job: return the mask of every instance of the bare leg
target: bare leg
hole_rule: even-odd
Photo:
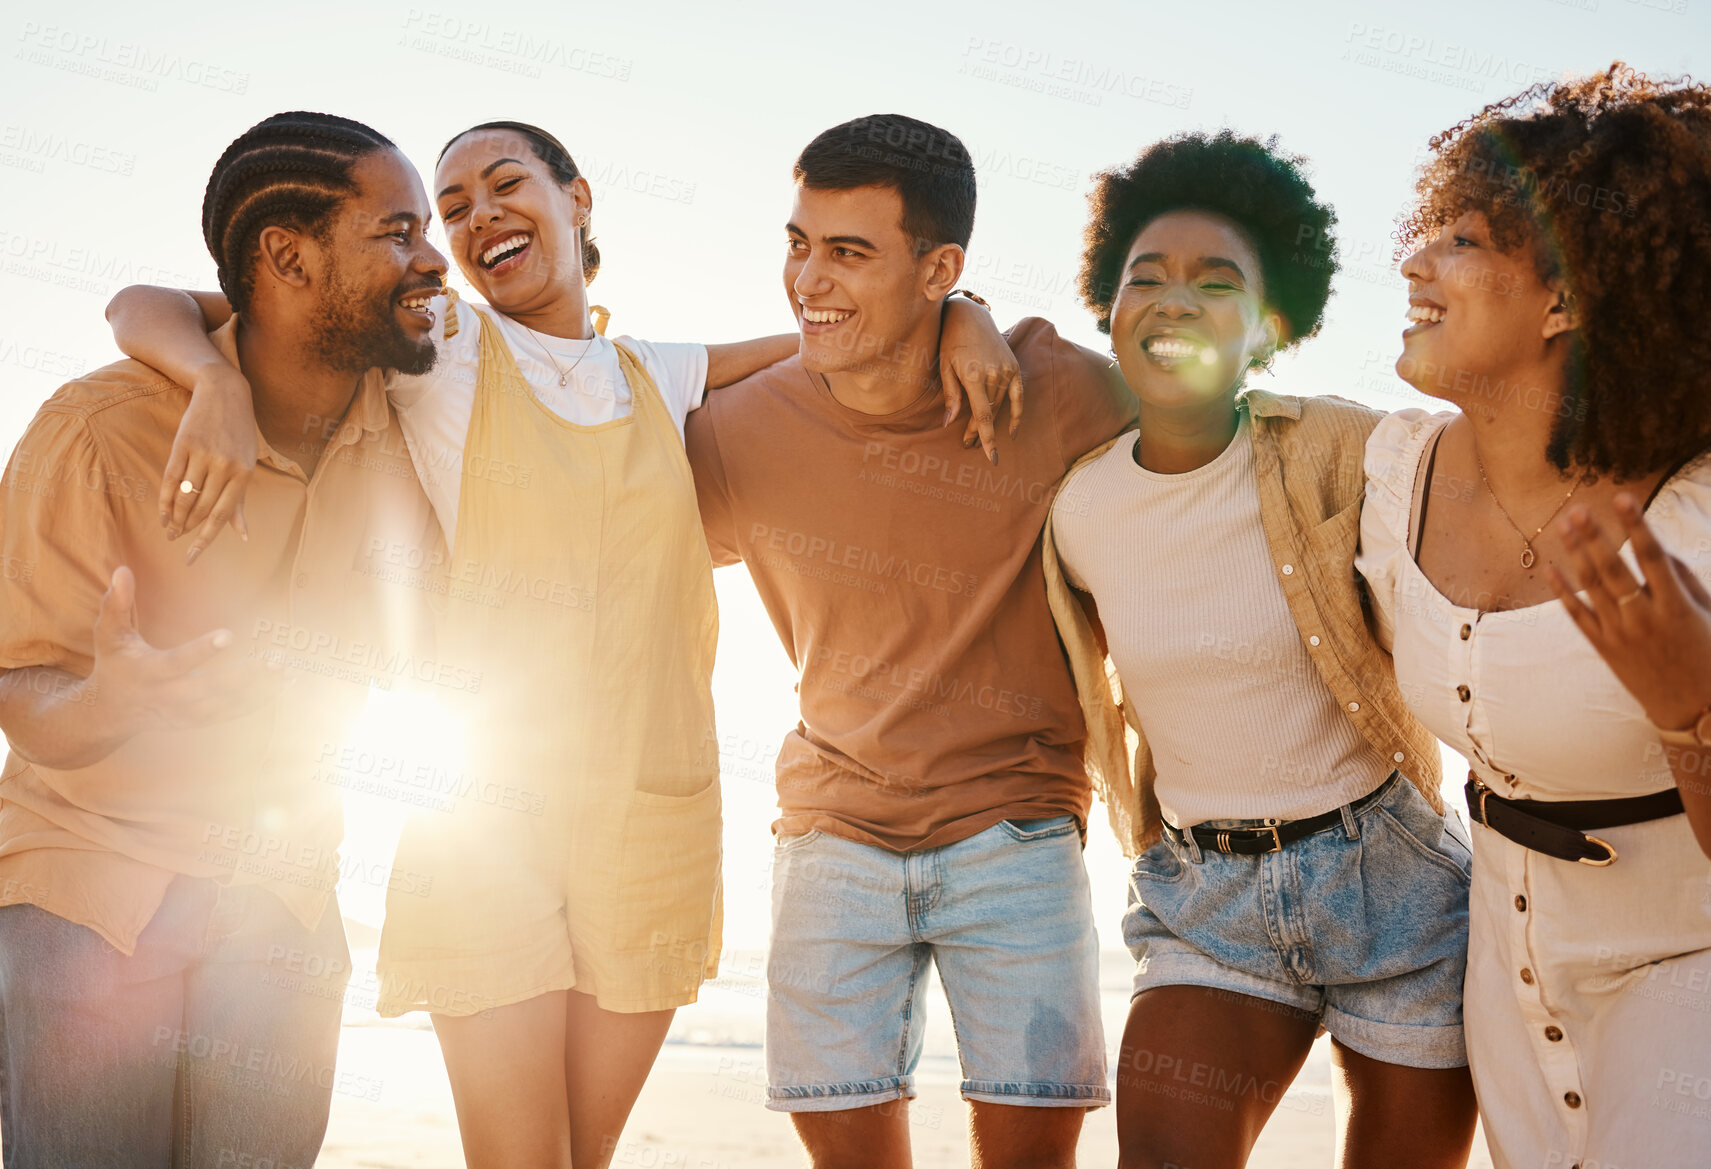
[[[1337,1166],[1341,1169],[1460,1169],[1466,1164],[1472,1148],[1476,1118],[1476,1105],[1469,1068],[1421,1069],[1386,1063],[1364,1056],[1333,1041],[1339,1123]]]
[[[674,1010],[627,1014],[600,1009],[594,997],[573,990],[567,993],[563,1056],[573,1165],[578,1169],[605,1169],[611,1160],[625,1124],[657,1056],[674,1015]]]
[[[1076,1147],[1087,1109],[1069,1107],[1035,1107],[971,1101],[971,1169],[1076,1169]]]
[[[432,1016],[451,1084],[465,1158],[468,1169],[510,1169],[524,1165],[546,1169],[571,1169],[571,1127],[565,1105],[565,1024],[567,991],[556,991],[474,1016]]]
[[[1191,1165],[1198,1169],[1241,1169],[1270,1114],[1304,1062],[1317,1032],[1315,1015],[1251,996],[1194,986],[1168,986],[1146,991],[1133,1000],[1120,1052],[1116,1095],[1120,1169],[1157,1169],[1168,1164]]]
[[[797,1132],[808,1152],[814,1169],[912,1169],[907,1100],[900,1099],[867,1107],[829,1112],[800,1112],[791,1114]]]

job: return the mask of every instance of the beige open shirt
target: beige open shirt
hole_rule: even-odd
[[[1383,414],[1335,397],[1298,398],[1250,390],[1245,394],[1252,424],[1262,524],[1287,605],[1316,669],[1361,734],[1442,812],[1441,761],[1437,741],[1409,710],[1399,691],[1390,655],[1375,640],[1354,566],[1365,483],[1363,461],[1366,440]],[[1043,538],[1048,600],[1069,659],[1087,727],[1086,764],[1126,855],[1135,856],[1160,838],[1161,820],[1150,748],[1079,595],[1064,579],[1049,521]],[[1109,450],[1108,442],[1079,459],[1069,474]],[[1135,739],[1131,759],[1125,726]]]
[[[258,434],[259,460],[246,497],[247,543],[228,530],[191,567],[184,564],[187,541],[168,542],[158,519],[156,490],[190,392],[143,364],[125,360],[63,386],[40,408],[13,453],[0,486],[0,669],[50,665],[84,677],[93,669],[93,624],[113,569],[126,564],[135,572],[137,628],[150,645],[166,649],[223,626],[236,640],[222,656],[278,660],[293,679],[276,700],[244,716],[209,726],[141,732],[95,765],[67,772],[33,765],[12,751],[0,776],[0,905],[29,903],[94,930],[129,955],[177,873],[265,885],[310,929],[318,923],[339,875],[336,851],[342,835],[340,792],[322,769],[367,701],[370,682],[389,689],[419,678],[456,678],[424,651],[423,592],[393,568],[438,541],[438,527],[416,479],[377,370],[366,374],[344,418],[309,422],[331,436],[312,479]],[[234,364],[236,318],[211,336]]]

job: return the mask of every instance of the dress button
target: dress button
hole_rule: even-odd
[[[1576,1092],[1570,1091],[1564,1094],[1564,1101],[1570,1109],[1578,1109],[1582,1103],[1582,1097]]]
[[[306,573],[298,573],[295,579],[295,587],[302,588],[306,587],[308,578]]]
[[[1535,981],[1533,973],[1529,968],[1522,968],[1519,973],[1520,978],[1523,983],[1531,986]]]
[[[1462,624],[1460,631],[1460,636],[1461,640],[1468,640],[1471,635],[1471,624]]]
[[[1310,645],[1317,646],[1320,644],[1320,638],[1316,635],[1311,635],[1308,640]]]
[[[1284,564],[1281,570],[1284,575],[1292,575],[1295,570],[1293,564]]]
[[[1469,687],[1465,684],[1457,685],[1457,693],[1460,700],[1464,703],[1469,702],[1471,697],[1471,692]]]
[[[1560,1042],[1563,1037],[1563,1033],[1561,1029],[1553,1024],[1545,1028],[1544,1034],[1548,1041],[1553,1042]]]
[[[1394,762],[1399,764],[1405,761],[1405,754],[1401,751],[1396,751],[1392,757]]]
[[[1358,712],[1360,709],[1360,705],[1358,701],[1352,701],[1347,704],[1347,709],[1351,712]]]
[[[1515,908],[1521,912],[1525,912],[1527,907],[1527,901],[1524,895],[1517,895],[1514,899]]]

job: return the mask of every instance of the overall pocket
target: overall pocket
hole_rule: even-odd
[[[699,792],[678,797],[640,791],[633,792],[624,825],[614,916],[614,947],[620,955],[646,954],[648,968],[682,970],[687,977],[716,963],[719,947],[718,926],[721,891],[722,825],[719,783],[715,780]]]

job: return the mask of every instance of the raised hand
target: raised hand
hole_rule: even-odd
[[[1575,623],[1655,725],[1668,731],[1687,727],[1711,702],[1711,596],[1685,564],[1663,550],[1645,521],[1638,501],[1628,493],[1616,495],[1615,508],[1646,580],[1637,582],[1612,542],[1584,507],[1573,508],[1559,523],[1575,578],[1588,597],[1584,603],[1575,595],[1574,583],[1554,565],[1547,569],[1548,580]]]
[[[284,682],[284,669],[227,654],[235,639],[229,630],[217,629],[170,649],[158,649],[148,643],[136,627],[135,580],[129,567],[115,569],[94,626],[95,663],[88,680],[90,699],[117,728],[129,734],[161,727],[199,727],[247,714],[275,696]]]

